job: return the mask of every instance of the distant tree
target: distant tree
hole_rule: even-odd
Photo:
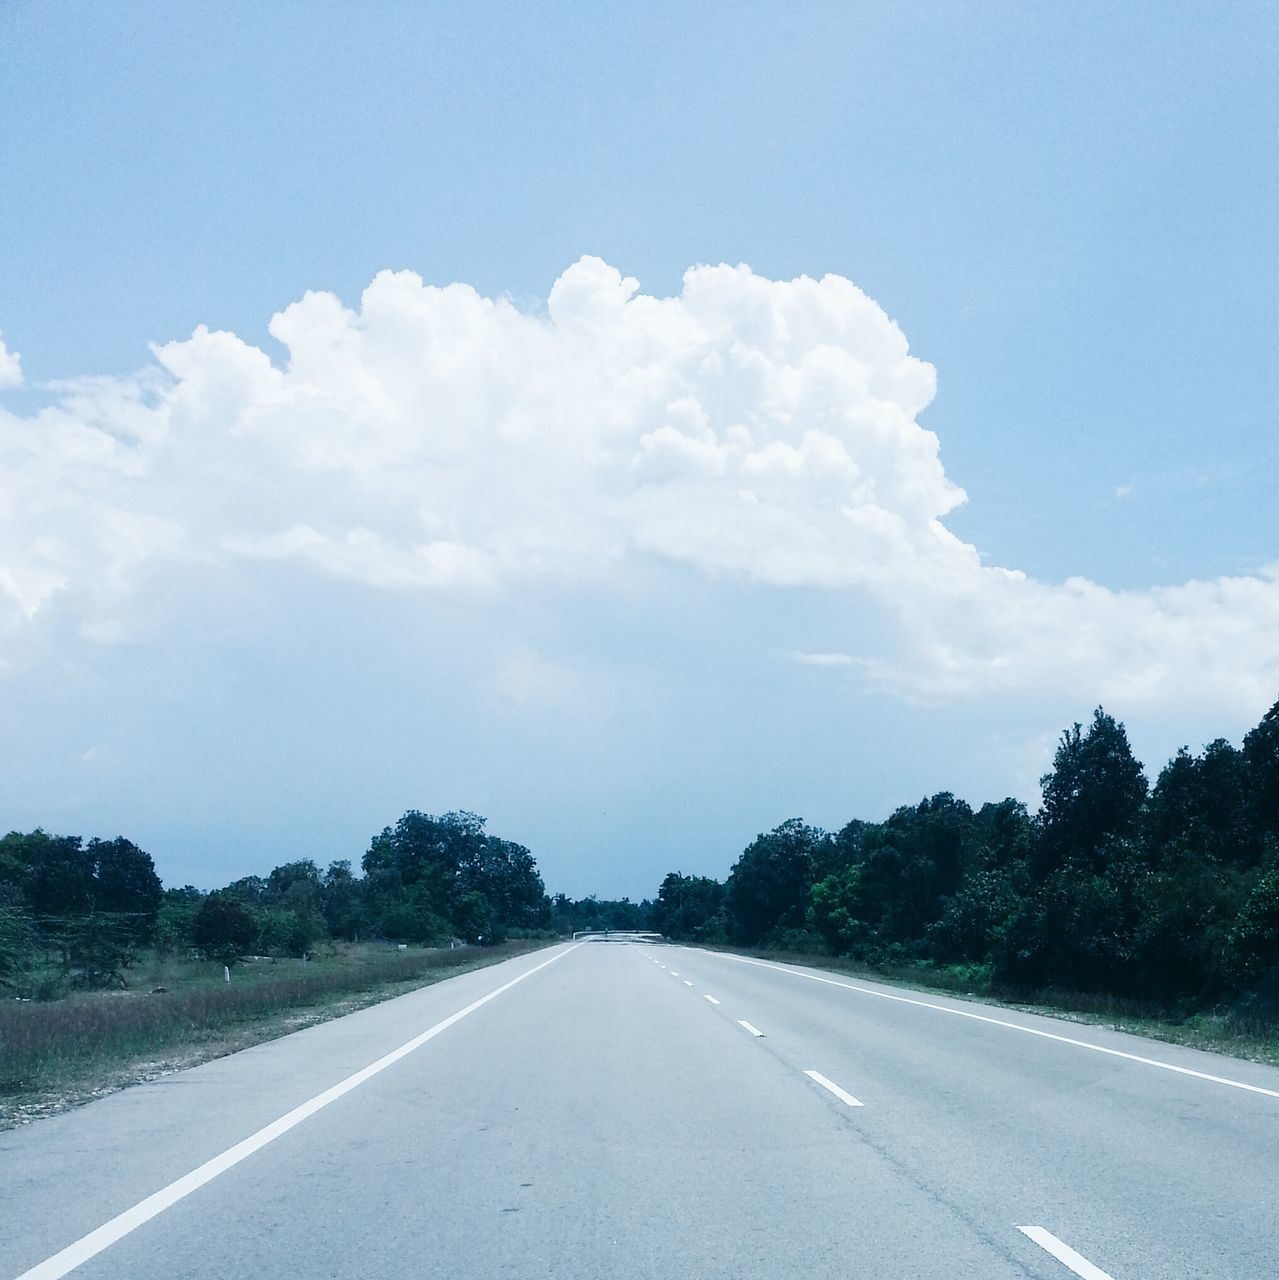
[[[671,939],[682,941],[709,941],[718,939],[724,928],[722,912],[725,886],[712,878],[703,876],[686,876],[678,872],[669,872],[662,882],[652,912],[652,926]]]
[[[1242,751],[1245,767],[1245,782],[1250,823],[1259,846],[1269,840],[1274,844],[1279,842],[1279,701],[1265,715],[1259,725],[1245,736]]]
[[[196,914],[194,924],[194,943],[209,957],[231,965],[253,950],[259,935],[258,923],[252,911],[240,898],[223,892],[210,895],[203,900]]]
[[[811,889],[808,923],[822,939],[828,951],[835,956],[860,950],[866,942],[868,931],[861,885],[862,866],[848,865],[818,881]]]
[[[23,910],[0,901],[0,987],[10,986],[17,975],[28,969],[36,956],[36,934],[29,918]]]
[[[768,833],[759,835],[743,852],[731,870],[725,888],[725,906],[730,935],[738,944],[758,944],[786,929],[799,930],[805,925],[811,887],[831,869],[832,841],[825,832],[794,817]]]
[[[1272,869],[1260,877],[1229,932],[1225,960],[1227,976],[1238,989],[1244,990],[1258,983],[1279,965],[1279,869]]]
[[[195,946],[195,920],[204,896],[190,885],[181,888],[173,888],[165,891],[152,933],[153,946],[163,955],[179,954],[192,950]]]
[[[873,925],[877,941],[884,946],[907,945],[921,940],[925,930],[942,912],[944,899],[959,887],[973,824],[972,808],[946,791],[895,811],[886,822],[863,833],[859,894],[866,920]]]
[[[1036,869],[1041,878],[1068,866],[1088,875],[1104,870],[1108,847],[1115,841],[1129,840],[1136,836],[1148,785],[1140,764],[1133,756],[1124,726],[1098,707],[1086,733],[1078,723],[1063,734],[1054,758],[1053,770],[1042,778],[1043,802],[1039,817],[1039,836]]]
[[[48,836],[42,829],[24,836],[14,833],[5,839],[10,842],[9,854],[25,861],[27,903],[38,927],[55,926],[58,921],[87,914],[94,902],[94,859],[83,849],[81,837]]]
[[[461,896],[456,905],[454,917],[454,925],[459,936],[467,942],[491,944],[502,940],[502,930],[492,905],[484,894],[478,891],[469,891]]]
[[[322,910],[330,936],[353,941],[359,937],[368,927],[368,914],[363,881],[354,877],[349,860],[336,860],[331,863],[324,873],[322,889]]]
[[[148,942],[163,899],[163,887],[150,856],[126,838],[118,837],[112,840],[91,839],[85,851],[94,868],[93,903],[95,910],[118,917],[129,943],[135,946]]]
[[[1245,757],[1228,742],[1220,738],[1209,744],[1201,757],[1194,757],[1183,747],[1160,773],[1146,805],[1143,835],[1156,864],[1170,854],[1178,863],[1190,850],[1212,863],[1240,866],[1255,864],[1258,848],[1250,828],[1247,802]]]

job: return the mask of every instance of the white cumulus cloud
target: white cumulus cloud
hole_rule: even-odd
[[[57,593],[77,599],[86,636],[101,639],[127,627],[125,603],[143,567],[162,561],[234,566],[264,561],[394,591],[501,593],[505,586],[543,580],[607,585],[637,560],[674,562],[701,574],[850,593],[897,622],[901,642],[885,653],[809,652],[798,637],[793,660],[848,671],[913,696],[934,697],[1067,683],[1087,698],[1122,692],[1127,702],[1201,695],[1255,708],[1279,686],[1279,576],[1273,573],[1119,593],[1080,579],[1054,585],[983,563],[944,523],[966,495],[944,472],[937,437],[917,420],[935,394],[935,375],[877,303],[843,277],[771,281],[742,266],[692,267],[677,297],[652,298],[610,265],[589,256],[569,267],[551,289],[544,315],[462,285],[430,286],[411,272],[380,272],[354,308],[328,293],[310,292],[271,319],[270,333],[288,352],[281,364],[234,334],[198,328],[188,339],[154,347],[154,366],[133,377],[85,379],[61,386],[55,402],[30,418],[0,412],[0,628],[23,626]],[[16,358],[0,346],[0,386],[21,377]]]
[[[23,381],[20,357],[18,353],[9,351],[4,341],[2,333],[0,335],[0,390],[11,389],[21,386]]]

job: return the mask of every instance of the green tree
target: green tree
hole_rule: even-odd
[[[725,905],[730,937],[739,944],[754,945],[778,937],[782,931],[804,928],[812,885],[832,868],[832,841],[824,831],[806,824],[799,818],[792,818],[768,833],[760,834],[743,852],[731,870],[725,888]]]
[[[228,965],[235,963],[254,949],[259,933],[258,923],[253,913],[243,900],[226,892],[211,894],[203,900],[196,914],[194,924],[194,942],[209,958],[219,960]]]
[[[1043,800],[1040,815],[1036,870],[1041,879],[1061,868],[1072,867],[1086,875],[1103,871],[1109,847],[1117,841],[1131,840],[1137,833],[1148,786],[1141,765],[1133,756],[1124,726],[1098,707],[1086,733],[1078,723],[1063,734],[1054,759],[1053,770],[1042,778]]]
[[[653,909],[652,927],[671,939],[682,941],[709,941],[717,939],[723,931],[722,909],[724,897],[724,886],[713,878],[702,876],[688,876],[672,871],[663,879]]]
[[[30,920],[24,911],[0,901],[0,987],[10,986],[16,976],[28,969],[34,960],[36,952],[36,934]]]
[[[1228,934],[1225,958],[1227,976],[1237,989],[1246,989],[1258,983],[1279,965],[1279,869],[1265,872],[1258,880]]]
[[[123,836],[111,840],[91,839],[85,852],[94,869],[92,896],[94,909],[120,918],[129,943],[135,946],[148,942],[163,899],[163,887],[150,856]]]
[[[851,864],[819,881],[811,888],[808,923],[821,937],[831,955],[841,955],[858,951],[864,946],[868,932],[861,889],[862,867]]]
[[[1248,813],[1255,840],[1259,846],[1268,841],[1279,843],[1279,701],[1265,715],[1259,725],[1245,736],[1242,749],[1245,765],[1245,779]]]

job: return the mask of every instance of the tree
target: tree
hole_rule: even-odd
[[[804,928],[812,885],[831,868],[831,838],[821,829],[806,825],[801,818],[792,818],[768,833],[758,835],[734,864],[725,886],[725,903],[729,932],[735,942],[748,945],[761,943],[785,930]]]
[[[1258,983],[1279,965],[1279,870],[1270,870],[1260,877],[1242,910],[1229,931],[1226,949],[1226,968],[1228,976],[1238,989],[1246,989]]]
[[[1252,828],[1259,845],[1268,837],[1279,841],[1279,701],[1265,715],[1259,725],[1246,735],[1243,742],[1248,810]]]
[[[140,946],[149,940],[163,897],[163,887],[150,856],[125,837],[106,841],[95,838],[89,841],[86,853],[94,868],[93,903],[95,910],[120,917],[129,943]]]
[[[36,943],[35,931],[25,912],[0,900],[0,987],[11,985],[14,977],[29,967],[35,957]]]
[[[883,946],[909,947],[922,941],[925,929],[941,914],[943,900],[959,888],[974,820],[970,806],[945,791],[916,804],[899,808],[881,825],[863,831],[861,842],[862,872],[858,891],[865,920],[872,924],[877,942]]]
[[[818,881],[811,889],[808,922],[822,938],[831,955],[842,955],[858,950],[865,941],[868,931],[863,914],[864,906],[861,888],[862,866],[850,865]]]
[[[259,934],[258,924],[253,914],[243,901],[222,891],[209,895],[200,905],[195,917],[194,928],[194,942],[209,958],[219,960],[228,965],[233,964],[253,949]]]
[[[686,876],[678,872],[670,872],[663,880],[653,907],[653,927],[669,938],[681,941],[711,941],[723,931],[721,912],[724,897],[724,886],[714,879],[703,876]]]
[[[1124,726],[1098,707],[1086,734],[1078,723],[1063,734],[1054,759],[1053,770],[1042,778],[1043,802],[1039,817],[1039,837],[1036,870],[1041,879],[1054,871],[1071,865],[1083,873],[1099,873],[1105,866],[1108,845],[1117,840],[1128,840],[1136,835],[1148,786],[1141,765],[1133,756]]]

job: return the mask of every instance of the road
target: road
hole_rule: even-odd
[[[805,970],[674,946],[588,943],[511,959],[0,1136],[0,1277],[112,1280],[486,1277],[849,1277],[1005,1280],[1268,1280],[1279,1272],[1279,1070],[1071,1023]]]

